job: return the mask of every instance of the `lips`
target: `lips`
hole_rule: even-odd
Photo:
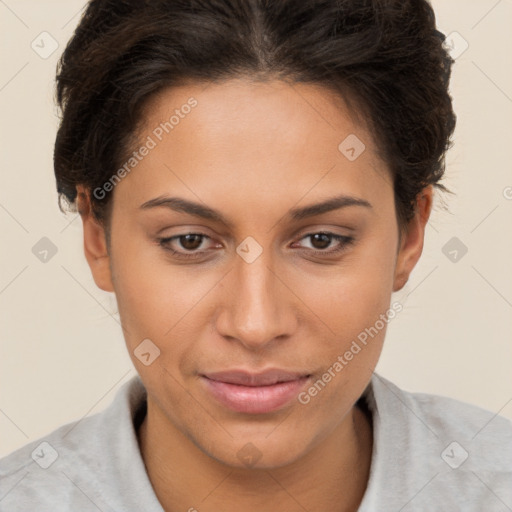
[[[282,370],[268,370],[259,374],[253,374],[242,371],[229,371],[204,374],[209,379],[215,381],[245,386],[266,386],[278,383],[293,381],[309,375],[302,373],[289,372]]]
[[[281,408],[295,398],[311,376],[307,374],[276,369],[272,369],[258,374],[238,370],[208,373],[201,376],[206,391],[222,405],[237,412],[252,414],[259,414],[272,412]]]

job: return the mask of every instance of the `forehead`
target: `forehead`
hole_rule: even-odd
[[[172,134],[177,137],[184,129],[178,130],[178,124],[194,124],[195,135],[203,144],[223,142],[233,148],[232,141],[253,136],[256,143],[281,144],[288,142],[296,147],[297,139],[301,139],[304,146],[306,136],[315,142],[314,131],[328,144],[327,133],[336,140],[346,132],[357,133],[369,146],[374,145],[364,125],[356,117],[357,113],[350,109],[340,95],[318,84],[300,83],[289,83],[277,80],[263,82],[241,78],[215,83],[195,83],[164,89],[149,99],[145,106],[142,117],[143,133],[148,133],[174,116]],[[186,106],[193,101],[195,105],[192,109]],[[191,121],[183,123],[188,117]]]
[[[242,197],[241,201],[263,195],[294,203],[307,193],[313,199],[334,189],[363,197],[391,184],[384,164],[378,157],[374,141],[365,127],[360,124],[340,96],[321,86],[310,84],[289,84],[281,81],[253,82],[243,79],[235,79],[219,83],[192,83],[162,90],[146,103],[138,135],[139,145],[151,147],[116,188],[115,195],[127,193],[141,203],[163,193],[179,190],[191,198],[194,194],[202,199],[207,196]]]

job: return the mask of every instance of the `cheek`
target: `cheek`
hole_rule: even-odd
[[[115,270],[115,291],[126,344],[133,362],[142,378],[151,381],[162,378],[168,380],[165,369],[180,381],[180,374],[190,374],[201,354],[201,345],[199,341],[212,336],[203,334],[211,325],[212,309],[222,301],[218,294],[219,281],[227,270],[216,271],[195,265],[175,265],[166,259],[164,250],[147,242],[140,241],[136,244],[127,241],[118,244],[113,253],[113,266]],[[159,356],[150,366],[146,366],[135,357],[137,347],[146,339],[151,340],[159,349]]]
[[[315,281],[304,279],[300,291],[314,310],[336,334],[343,334],[343,338],[356,335],[361,331],[373,324],[388,309],[392,292],[395,260],[395,248],[394,243],[384,243],[375,236],[348,256],[341,265],[327,275],[316,278],[316,284],[312,286]]]
[[[393,233],[382,233],[367,240],[364,246],[354,253],[327,279],[323,279],[323,287],[317,287],[316,292],[308,297],[308,302],[314,305],[313,309],[329,328],[329,335],[320,342],[317,352],[320,356],[325,378],[328,382],[325,392],[321,381],[312,391],[312,395],[322,390],[322,398],[311,403],[312,407],[321,407],[321,402],[339,406],[339,400],[348,400],[362,392],[378,361],[382,348],[388,323],[397,315],[390,305],[393,282],[393,273],[395,261],[395,244],[398,240],[393,237]]]
[[[188,317],[208,291],[209,280],[194,278],[184,273],[173,271],[169,268],[162,267],[161,272],[154,267],[147,271],[124,272],[118,269],[119,278],[116,287],[116,294],[118,301],[120,314],[124,316],[124,320],[139,333],[151,333],[155,338],[163,340],[175,336],[176,331],[183,326],[188,324]]]
[[[361,395],[377,364],[381,353],[388,323],[397,315],[390,305],[391,282],[387,265],[369,267],[342,277],[311,300],[322,320],[330,329],[328,336],[317,340],[317,347],[312,355],[319,363],[321,370],[316,381],[302,394],[300,402],[311,415],[316,417],[318,424],[329,423],[330,411],[346,411],[351,407],[355,398]]]
[[[123,239],[121,233],[116,242],[112,247],[112,262],[115,292],[121,318],[125,332],[125,336],[130,347],[140,343],[141,337],[154,340],[157,345],[162,348],[167,340],[171,339],[180,328],[187,323],[187,316],[198,303],[208,290],[208,280],[195,278],[192,270],[185,270],[185,267],[174,266],[166,261],[163,250],[148,241],[138,241],[134,243],[128,238]]]

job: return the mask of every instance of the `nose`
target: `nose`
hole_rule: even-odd
[[[228,281],[223,283],[222,291],[223,295],[221,310],[216,320],[218,332],[227,339],[235,340],[246,348],[253,351],[260,351],[279,341],[288,338],[295,331],[297,319],[297,302],[293,300],[294,296],[288,287],[284,278],[278,270],[271,268],[271,260],[264,255],[268,251],[264,251],[253,263],[248,263],[241,258],[237,258],[234,270],[227,275]]]

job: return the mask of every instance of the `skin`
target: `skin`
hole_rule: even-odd
[[[417,199],[416,214],[399,236],[391,174],[379,157],[372,137],[362,124],[356,123],[342,100],[317,84],[256,83],[238,79],[210,85],[189,84],[160,92],[147,106],[139,133],[141,142],[192,95],[199,103],[114,189],[110,248],[106,242],[104,229],[91,215],[89,191],[79,185],[79,210],[83,221],[85,254],[98,288],[115,293],[129,354],[148,392],[148,414],[138,434],[141,452],[155,492],[165,511],[259,511],[263,510],[356,511],[367,485],[372,453],[372,424],[355,403],[366,387],[379,358],[385,334],[385,327],[306,405],[294,400],[276,412],[254,415],[235,412],[218,403],[206,390],[198,374],[238,368],[254,373],[273,367],[312,374],[315,382],[349,348],[353,340],[390,308],[392,292],[402,289],[422,252],[425,228],[432,206],[432,187],[425,188]],[[178,196],[220,210],[232,226],[162,207],[141,210],[142,203],[162,195]],[[298,221],[287,218],[289,209],[317,203],[340,193],[369,201],[371,208],[352,205]],[[176,239],[169,245],[182,253],[204,251],[200,258],[182,261],[158,244],[157,238],[202,232],[208,236],[192,242]],[[337,147],[350,134],[356,134],[367,148],[355,161],[349,161]],[[135,348],[147,337],[160,349],[160,356],[147,367],[134,355]],[[319,254],[342,245],[334,237],[323,242],[306,235],[326,231],[355,238],[353,243],[334,255]],[[254,238],[262,249],[260,256],[249,264],[235,250],[248,235]],[[261,457],[250,467],[236,455],[249,442]]]

